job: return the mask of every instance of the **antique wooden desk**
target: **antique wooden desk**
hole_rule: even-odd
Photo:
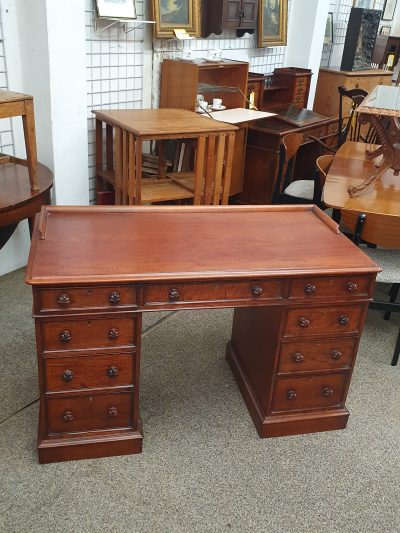
[[[235,307],[231,340],[227,349],[227,358],[260,436],[269,437],[345,428],[349,414],[345,403],[359,340],[378,267],[337,230],[337,224],[314,206],[233,206],[224,207],[44,207],[36,222],[26,277],[33,288],[40,386],[39,459],[41,463],[141,452],[143,437],[139,413],[141,314],[147,311],[226,307]]]
[[[98,179],[113,184],[115,191],[115,204],[128,205],[164,201],[192,197],[194,204],[228,204],[235,132],[238,128],[232,125],[212,120],[185,109],[141,109],[139,110],[111,110],[93,111],[96,116],[96,172]],[[192,194],[188,194],[188,188],[176,178],[168,179],[165,170],[166,154],[164,150],[160,150],[158,180],[146,183],[146,187],[142,187],[142,162],[143,142],[152,140],[161,141],[173,139],[193,139],[196,143],[196,154],[194,166]],[[103,169],[103,123],[106,123],[106,169]],[[183,190],[179,196],[179,188]]]
[[[336,143],[338,123],[337,117],[327,117],[315,114],[314,118],[308,119],[306,123],[290,124],[282,120],[279,116],[257,121],[251,124],[248,130],[243,185],[243,192],[238,197],[241,202],[251,204],[267,204],[271,202],[279,167],[279,155],[283,137],[288,134],[296,132],[304,134],[304,144],[297,153],[295,174],[298,179],[310,177],[315,169],[315,159],[320,155],[321,147],[309,137],[313,136],[330,145]],[[283,116],[285,111],[281,110]]]
[[[368,145],[364,143],[347,141],[336,153],[325,182],[323,194],[324,202],[328,206],[339,209],[344,208],[367,212],[396,215],[400,216],[400,181],[399,176],[395,176],[393,170],[389,169],[374,183],[372,187],[356,197],[351,198],[347,191],[349,186],[357,186],[373,175],[376,170],[374,162],[367,160],[365,156],[366,147],[374,149],[375,145]]]

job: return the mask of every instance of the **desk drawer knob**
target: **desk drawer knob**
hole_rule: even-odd
[[[263,289],[262,287],[258,285],[255,285],[251,287],[251,291],[253,295],[257,297],[261,295],[263,293]]]
[[[65,330],[61,332],[59,336],[60,341],[65,343],[70,341],[72,338],[71,333],[67,330]]]
[[[304,290],[307,295],[311,295],[315,293],[316,291],[316,286],[314,284],[310,283],[308,283],[307,285],[306,283]]]
[[[120,294],[116,291],[114,291],[109,294],[109,303],[113,305],[117,304],[119,303],[121,299]]]
[[[293,390],[288,390],[287,393],[287,399],[290,400],[295,400],[297,396],[297,393]]]
[[[338,320],[338,323],[342,326],[347,326],[349,324],[350,320],[347,316],[343,315],[341,315]]]
[[[62,377],[64,381],[68,383],[71,382],[74,376],[74,372],[70,370],[65,370]]]
[[[302,353],[298,352],[294,354],[293,353],[293,358],[294,362],[295,362],[299,363],[304,361],[304,355]]]
[[[333,390],[331,387],[327,386],[322,389],[322,395],[325,397],[330,397],[332,396],[334,391]]]
[[[304,317],[301,317],[298,323],[301,328],[305,328],[309,327],[310,323],[311,323],[310,320]]]
[[[339,360],[342,356],[342,352],[341,354],[340,350],[334,349],[331,353],[331,358],[335,360]]]
[[[110,417],[116,417],[118,415],[118,411],[117,407],[113,406],[109,408],[108,408],[107,412],[107,416]]]
[[[69,295],[66,293],[62,293],[58,298],[58,304],[61,306],[66,306],[70,304],[71,302]]]
[[[349,282],[348,284],[347,282],[346,288],[348,292],[353,292],[357,291],[358,287],[358,284],[354,282]]]
[[[66,422],[70,422],[75,419],[74,418],[72,411],[65,411],[63,414],[63,420]]]
[[[118,375],[119,371],[117,367],[113,366],[112,366],[108,368],[106,372],[109,377],[116,377]]]
[[[178,300],[180,298],[180,294],[178,290],[176,289],[171,289],[169,292],[169,299],[172,300]]]
[[[108,333],[108,337],[113,340],[119,337],[119,331],[115,328],[111,328]]]

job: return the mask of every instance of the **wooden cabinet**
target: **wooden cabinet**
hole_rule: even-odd
[[[329,116],[338,115],[339,107],[339,98],[338,87],[343,86],[347,89],[360,88],[369,92],[377,85],[391,85],[392,72],[376,69],[372,69],[361,71],[342,71],[337,67],[333,67],[328,69],[322,68],[319,73],[313,110],[319,113]],[[344,111],[349,112],[351,103],[350,100],[348,104],[344,103]]]
[[[224,30],[237,30],[237,35],[242,36],[245,32],[253,33],[257,26],[257,22],[258,0],[202,0],[202,36],[207,37],[212,33],[219,35]]]
[[[212,104],[213,98],[220,98],[225,108],[245,108],[245,96],[247,89],[248,63],[230,60],[223,60],[215,62],[194,63],[190,61],[171,60],[167,59],[162,62],[161,73],[160,108],[178,108],[196,111],[196,94],[202,94],[205,100]],[[230,188],[231,195],[241,192],[243,185],[243,172],[246,137],[246,125],[238,125],[239,129],[236,133],[235,138],[234,157]]]
[[[311,79],[312,73],[310,69],[305,69],[294,67],[275,68],[272,76],[264,90],[262,109],[264,110],[271,111],[275,109],[286,105],[293,104],[300,108],[306,108],[307,106]]]

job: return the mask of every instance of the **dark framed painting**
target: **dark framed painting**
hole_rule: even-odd
[[[386,36],[390,36],[391,26],[381,26],[380,31],[380,35]]]
[[[385,3],[383,10],[382,20],[393,20],[397,2],[397,0],[386,0]]]
[[[160,38],[167,37],[175,37],[174,30],[185,30],[191,36],[196,37],[200,37],[200,0],[152,0],[153,15],[155,22],[154,28],[155,36]]]
[[[258,47],[283,46],[287,44],[287,24],[288,0],[260,0],[259,3],[258,30]]]
[[[99,18],[120,19],[137,19],[136,15],[135,0],[96,0],[97,14]]]

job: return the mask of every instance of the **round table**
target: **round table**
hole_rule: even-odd
[[[31,191],[28,168],[25,166],[14,163],[0,164],[0,250],[11,236],[20,221],[28,218],[30,233],[32,233],[34,217],[36,213],[40,211],[42,205],[50,204],[50,190],[53,184],[53,174],[47,167],[39,163],[38,166],[38,173],[39,191]]]

